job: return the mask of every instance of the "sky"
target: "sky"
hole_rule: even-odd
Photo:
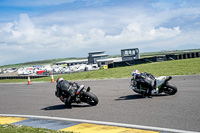
[[[59,58],[82,57],[88,58],[88,52],[99,51],[105,51],[106,54],[111,55],[118,55],[121,53],[121,49],[134,48],[139,48],[140,52],[150,52],[176,50],[193,49],[200,48],[200,0],[17,0],[0,0],[0,66],[4,65],[51,59]]]

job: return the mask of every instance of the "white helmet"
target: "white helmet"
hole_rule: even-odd
[[[61,81],[65,80],[61,77],[58,77],[56,81],[57,84]]]
[[[132,73],[132,75],[134,79],[140,75],[140,74],[139,70],[134,70]]]

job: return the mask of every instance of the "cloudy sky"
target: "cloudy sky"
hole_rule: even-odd
[[[55,58],[80,57],[88,57],[88,52],[97,51],[106,51],[107,54],[112,55],[120,54],[120,50],[126,48],[139,48],[141,52],[152,52],[164,50],[175,50],[200,48],[200,0],[17,0],[0,0],[0,66],[4,65]]]

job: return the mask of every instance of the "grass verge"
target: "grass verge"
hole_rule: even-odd
[[[175,60],[167,61],[151,63],[142,64],[130,66],[122,67],[111,68],[106,70],[102,69],[103,70],[94,71],[90,71],[78,73],[69,74],[61,75],[60,74],[59,77],[63,77],[64,79],[72,81],[73,80],[83,80],[98,79],[102,79],[121,78],[127,78],[131,77],[131,73],[132,71],[137,69],[141,72],[147,72],[151,73],[156,76],[167,75],[165,76],[169,75],[173,76],[174,75],[195,75],[200,74],[200,58],[191,58],[193,59]],[[13,83],[22,82],[27,82],[27,79],[6,79],[4,80],[0,80],[0,83],[8,83],[15,82]],[[43,78],[31,79],[31,81],[38,82],[45,81],[50,82],[51,80],[51,78],[50,77],[47,77]],[[54,78],[55,80],[58,76],[54,76]]]
[[[60,131],[52,130],[41,128],[35,128],[24,126],[19,126],[7,124],[3,125],[0,125],[0,133],[74,133],[72,132]]]

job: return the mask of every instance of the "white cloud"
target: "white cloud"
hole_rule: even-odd
[[[144,51],[148,48],[148,50],[154,49],[154,51],[180,48],[180,45],[193,44],[198,47],[200,40],[199,38],[200,34],[199,29],[192,26],[184,22],[198,19],[200,12],[200,8],[184,8],[171,10],[160,12],[155,12],[154,10],[146,9],[139,10],[139,8],[119,8],[115,7],[111,9],[98,10],[94,9],[57,12],[45,15],[32,17],[30,18],[28,14],[24,13],[19,15],[19,20],[8,22],[0,23],[0,34],[1,38],[0,43],[1,50],[4,50],[0,54],[0,64],[13,63],[35,60],[39,60],[51,58],[70,57],[88,57],[87,53],[94,50],[105,50],[109,54],[120,54],[120,49],[126,48],[137,47]],[[194,25],[198,26],[200,21],[194,21]],[[190,28],[190,30],[186,29],[182,28],[185,26]],[[6,53],[6,58],[3,57]],[[184,23],[177,23],[180,21]],[[173,22],[174,18],[176,23]]]
[[[89,49],[90,47],[94,47],[107,50],[106,46],[109,45],[108,47],[116,47],[114,46],[121,47],[127,43],[143,42],[151,40],[173,37],[180,33],[179,26],[172,29],[163,27],[155,28],[144,23],[140,24],[141,23],[132,23],[121,29],[122,30],[119,34],[115,35],[106,35],[106,33],[103,29],[97,28],[85,29],[83,25],[79,26],[79,30],[77,30],[76,25],[71,25],[70,27],[67,25],[56,25],[56,24],[48,26],[42,25],[35,25],[32,21],[27,14],[21,14],[18,21],[11,23],[7,23],[5,27],[0,32],[1,36],[4,36],[3,42],[6,44],[0,46],[6,51],[9,49],[9,45],[12,45],[12,52],[8,52],[7,54],[20,53],[22,54],[17,58],[24,58],[23,54],[28,54],[30,56],[48,54],[49,51],[52,51],[55,56],[66,53],[66,56],[70,56],[70,54],[74,52],[71,51],[81,51],[81,49]],[[87,56],[85,54],[90,51],[85,51],[84,54],[80,54],[82,56]],[[74,53],[73,57],[77,55],[80,53]]]

